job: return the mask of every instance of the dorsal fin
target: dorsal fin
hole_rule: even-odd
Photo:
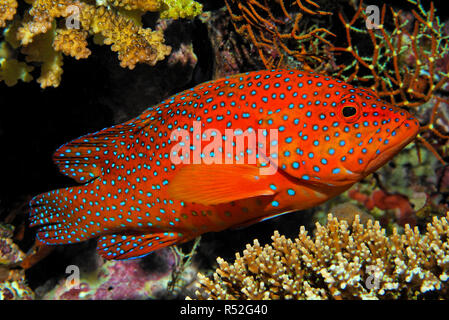
[[[60,147],[53,155],[53,160],[58,167],[60,172],[82,183],[89,181],[101,175],[101,171],[106,159],[110,156],[114,156],[125,148],[127,139],[147,125],[154,119],[151,115],[153,108],[149,108],[141,116],[119,125],[114,126],[80,137]]]

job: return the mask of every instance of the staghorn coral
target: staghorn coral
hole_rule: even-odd
[[[0,27],[5,26],[7,20],[15,19],[8,24],[4,31],[5,39],[2,45],[8,47],[9,56],[0,55],[0,80],[4,80],[9,85],[14,85],[18,80],[29,81],[31,76],[24,62],[18,61],[15,57],[19,51],[26,55],[26,63],[41,63],[41,75],[38,80],[42,88],[50,86],[57,87],[61,81],[63,58],[63,54],[79,59],[87,58],[91,53],[87,46],[87,38],[94,34],[96,43],[111,45],[111,50],[117,52],[120,64],[124,68],[133,69],[137,63],[145,63],[152,66],[170,54],[172,48],[164,43],[164,36],[161,27],[154,30],[142,27],[141,16],[148,11],[160,11],[161,18],[192,18],[201,13],[202,6],[194,1],[178,0],[149,0],[131,1],[127,0],[97,1],[97,5],[89,1],[69,0],[37,0],[31,1],[31,6],[20,21],[19,14],[14,15],[18,2],[3,0],[0,4]]]
[[[119,7],[123,8],[127,10],[135,10],[152,11],[150,12],[158,11],[160,5],[160,1],[154,0],[111,0],[107,1],[107,0],[103,3],[108,3],[113,6],[115,7]]]
[[[336,205],[332,207],[330,211],[337,219],[342,220],[346,220],[350,224],[352,224],[358,215],[360,223],[365,224],[369,220],[374,220],[372,216],[359,208],[359,207],[349,202],[344,202]]]
[[[217,259],[219,266],[211,279],[199,273],[199,289],[196,293],[198,299],[404,299],[449,298],[449,227],[448,214],[445,218],[434,218],[427,226],[427,232],[421,234],[417,228],[412,229],[407,224],[403,234],[399,234],[396,228],[389,237],[378,223],[368,219],[365,226],[359,222],[358,215],[351,226],[345,221],[339,221],[329,213],[327,225],[321,226],[318,222],[312,238],[302,226],[298,238],[294,240],[288,239],[276,232],[272,235],[273,243],[262,247],[256,239],[253,245],[248,245],[242,256],[237,252],[235,261],[232,265],[220,258]]]

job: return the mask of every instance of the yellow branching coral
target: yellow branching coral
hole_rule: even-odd
[[[105,37],[104,44],[112,44],[111,50],[118,52],[122,67],[134,68],[136,63],[141,62],[147,63],[153,65],[158,61],[162,60],[171,52],[171,48],[163,44],[164,38],[161,30],[154,31],[137,26],[134,22],[103,7],[98,8],[92,8],[93,12],[90,26],[94,33],[100,33]]]
[[[160,5],[161,17],[164,18],[171,18],[175,19],[182,18],[186,18],[191,19],[198,15],[202,12],[202,5],[194,1],[190,0],[159,0]]]
[[[12,86],[16,84],[20,80],[27,82],[32,81],[32,76],[28,73],[33,70],[33,66],[28,66],[26,63],[18,61],[17,59],[4,59],[0,65],[0,81],[4,81],[8,86]]]
[[[127,10],[159,11],[161,18],[170,18],[174,19],[185,18],[191,19],[198,15],[202,12],[202,4],[191,0],[109,0],[111,1],[105,1],[114,6],[123,8]]]
[[[104,3],[108,3],[113,6],[123,8],[127,10],[139,10],[155,12],[155,11],[159,11],[160,4],[160,0],[109,0]]]
[[[22,48],[22,53],[26,54],[26,62],[41,62],[41,73],[37,81],[43,89],[50,86],[56,87],[59,85],[63,71],[62,67],[63,63],[63,58],[61,53],[54,50],[52,46],[54,39],[56,30],[55,23],[49,32],[36,36],[32,43]]]
[[[16,84],[20,80],[27,82],[32,81],[32,76],[28,73],[33,70],[33,66],[28,66],[26,63],[18,61],[18,60],[12,57],[11,50],[5,43],[0,43],[0,81],[4,81],[8,86],[12,86]]]
[[[388,236],[378,223],[368,219],[365,227],[357,217],[350,226],[345,220],[340,221],[329,214],[327,226],[317,225],[316,232],[312,238],[302,226],[298,238],[292,241],[274,232],[272,244],[262,247],[256,239],[253,245],[248,245],[242,256],[237,253],[234,264],[230,264],[221,258],[217,259],[219,266],[211,279],[201,274],[198,276],[200,289],[195,293],[199,299],[404,299],[449,298],[449,212],[446,217],[440,219],[436,217],[427,226],[427,232],[421,235],[417,228],[411,229],[407,224],[403,235],[394,229],[392,235]]]
[[[194,1],[178,0],[106,0],[98,1],[93,5],[91,1],[71,0],[31,0],[31,7],[25,14],[21,22],[17,17],[5,30],[5,42],[11,49],[18,50],[27,55],[26,62],[42,62],[41,76],[38,80],[42,87],[51,86],[55,87],[59,85],[62,72],[62,54],[68,55],[78,59],[87,58],[91,52],[87,47],[87,38],[92,35],[98,36],[95,40],[101,39],[102,43],[110,45],[112,50],[118,53],[121,66],[133,69],[137,63],[145,63],[153,66],[171,53],[171,47],[164,44],[165,40],[162,29],[153,30],[143,27],[140,18],[146,11],[159,11],[161,18],[192,18],[201,13],[202,6]],[[13,19],[16,11],[17,2],[9,0],[0,0],[0,27],[5,26],[5,21]],[[0,74],[17,74],[17,78],[12,77],[6,84],[11,85],[24,78],[18,73],[10,72],[4,68],[13,66],[14,62],[2,62],[12,58],[0,57]],[[30,56],[37,48],[43,52],[37,59]],[[17,62],[15,70],[19,66],[23,68],[23,62]]]
[[[18,5],[16,0],[0,0],[0,27],[5,27],[7,19],[8,20],[12,20],[16,12],[17,6]]]
[[[88,34],[87,31],[78,30],[74,29],[59,29],[56,33],[53,43],[53,48],[57,51],[59,51],[65,54],[73,57],[77,59],[81,59],[86,58],[90,55],[91,51],[87,48],[87,44],[88,44],[86,39]]]

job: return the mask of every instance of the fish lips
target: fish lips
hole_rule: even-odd
[[[382,141],[378,147],[379,153],[374,156],[368,163],[365,170],[367,175],[375,171],[381,167],[386,163],[396,154],[412,141],[413,141],[418,133],[420,128],[414,118],[407,118],[399,125],[384,139]],[[387,146],[384,142],[389,139],[389,143]],[[407,128],[406,124],[410,124]],[[397,133],[393,136],[393,132]]]

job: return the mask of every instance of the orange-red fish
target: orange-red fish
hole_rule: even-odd
[[[408,112],[383,102],[370,90],[354,87],[337,79],[312,73],[293,70],[272,70],[246,73],[204,83],[178,94],[148,109],[140,116],[127,122],[77,139],[59,148],[53,157],[61,172],[78,181],[81,185],[53,191],[35,197],[31,203],[31,226],[38,226],[37,239],[46,244],[70,244],[98,237],[98,252],[107,259],[123,259],[139,257],[160,248],[190,240],[204,233],[253,223],[284,213],[313,207],[339,194],[387,162],[417,135],[419,124]]]

